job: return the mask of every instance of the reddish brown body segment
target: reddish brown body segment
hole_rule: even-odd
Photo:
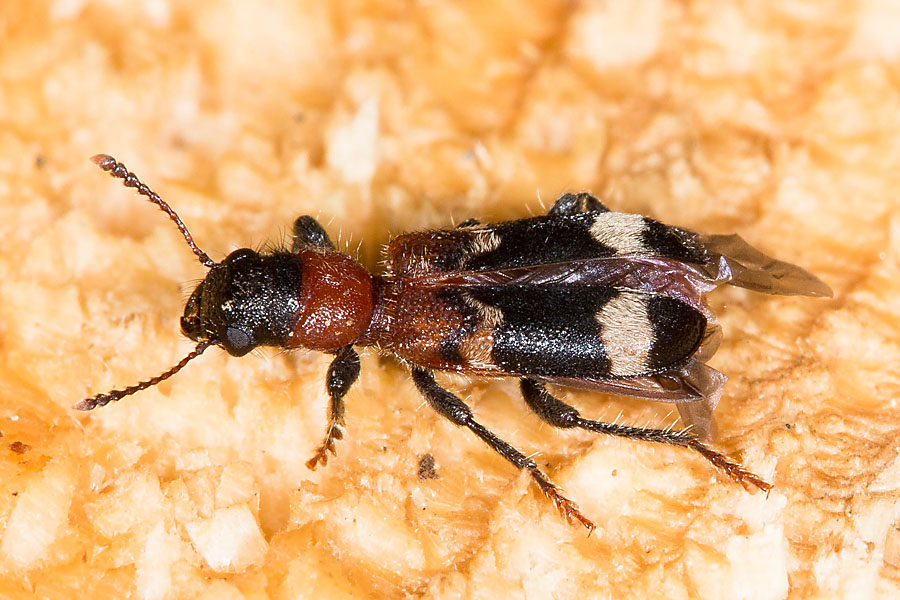
[[[337,252],[307,249],[298,252],[301,268],[302,291],[299,318],[288,338],[287,346],[291,348],[301,347],[319,351],[331,351],[356,342],[366,330],[372,318],[373,306],[373,279],[361,265],[348,256]]]
[[[419,285],[404,278],[384,278],[384,290],[380,298],[381,310],[377,311],[368,335],[373,336],[356,342],[361,345],[375,345],[413,363],[436,369],[449,370],[460,370],[462,366],[458,361],[448,360],[442,349],[448,341],[457,338],[465,331],[465,316],[449,298],[444,298],[441,289]]]
[[[364,346],[376,346],[412,363],[434,369],[462,371],[484,375],[501,376],[505,374],[489,358],[492,345],[491,333],[479,327],[482,317],[475,302],[467,302],[464,292],[436,282],[433,275],[441,270],[441,258],[452,254],[454,248],[466,247],[457,239],[468,234],[464,231],[441,231],[424,234],[407,234],[392,240],[387,249],[388,274],[376,278],[375,307],[369,327],[364,336],[354,343]],[[468,252],[457,252],[453,260],[458,260]]]

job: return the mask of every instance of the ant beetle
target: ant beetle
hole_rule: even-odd
[[[122,164],[102,153],[92,161],[161,208],[174,222],[208,273],[186,302],[180,330],[198,345],[170,370],[138,384],[85,399],[74,408],[87,411],[138,392],[171,377],[213,344],[234,356],[242,356],[258,346],[310,349],[334,354],[325,382],[331,408],[324,441],[306,466],[324,465],[343,434],[344,398],[360,373],[360,359],[353,346],[371,346],[408,364],[414,384],[432,408],[458,426],[464,426],[519,469],[525,469],[568,522],[576,520],[592,531],[594,526],[531,459],[478,422],[465,402],[436,383],[432,371],[439,370],[494,377],[518,377],[525,402],[540,419],[555,427],[574,428],[688,448],[699,453],[736,482],[768,491],[772,485],[704,444],[716,434],[712,415],[727,377],[706,364],[721,340],[720,327],[705,301],[705,293],[725,283],[764,293],[831,297],[831,289],[804,269],[766,256],[735,235],[702,234],[664,224],[641,215],[612,212],[589,193],[562,194],[546,215],[493,224],[468,220],[453,229],[409,233],[392,239],[387,248],[387,271],[371,275],[355,260],[337,250],[325,231],[313,217],[302,216],[294,222],[292,248],[262,253],[242,247],[217,263],[196,246],[189,231],[173,209]],[[674,403],[688,427],[682,430],[640,428],[588,419],[549,392],[546,383]]]

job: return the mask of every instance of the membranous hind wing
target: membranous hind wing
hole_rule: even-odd
[[[698,234],[697,238],[706,250],[707,259],[704,264],[709,278],[712,282],[725,283],[763,293],[781,295],[797,295],[819,297],[831,297],[833,293],[829,286],[805,270],[793,264],[777,260],[757,250],[736,234],[725,235],[705,234]]]

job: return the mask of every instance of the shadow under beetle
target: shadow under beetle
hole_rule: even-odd
[[[334,354],[325,382],[331,407],[324,441],[306,466],[324,465],[343,434],[344,397],[358,377],[361,363],[353,346],[373,346],[409,365],[413,382],[432,408],[458,426],[464,426],[519,469],[525,469],[568,522],[577,520],[590,530],[595,527],[527,456],[476,421],[468,405],[434,381],[434,369],[477,375],[519,377],[524,402],[544,421],[555,427],[574,428],[693,449],[740,484],[768,491],[771,485],[702,443],[715,437],[714,410],[727,377],[705,364],[720,343],[721,331],[703,296],[724,283],[770,294],[832,296],[829,287],[801,268],[767,257],[735,235],[709,235],[669,226],[640,215],[611,212],[589,193],[562,194],[546,215],[495,224],[466,221],[454,229],[417,232],[396,237],[387,245],[387,272],[372,275],[351,257],[337,251],[324,229],[309,215],[294,222],[292,249],[262,253],[246,248],[236,250],[218,263],[197,247],[181,219],[162,199],[110,155],[96,155],[93,162],[166,211],[209,273],[188,299],[181,321],[181,331],[198,345],[169,371],[136,385],[83,400],[74,407],[89,411],[168,379],[213,344],[237,357],[259,346],[310,349]],[[588,419],[549,392],[546,383],[674,403],[688,428],[681,430],[638,428]]]

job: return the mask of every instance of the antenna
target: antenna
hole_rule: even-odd
[[[170,217],[184,237],[188,245],[204,266],[211,268],[217,264],[193,242],[193,238],[188,229],[174,210],[154,192],[147,186],[141,182],[135,174],[127,170],[126,166],[111,156],[104,154],[97,154],[90,159],[102,169],[114,177],[122,179],[124,186],[134,188],[151,202],[155,204]]]
[[[113,401],[118,401],[122,398],[153,386],[167,379],[179,371],[191,360],[203,353],[213,343],[207,340],[203,340],[197,344],[196,348],[192,351],[174,366],[160,375],[121,390],[113,390],[104,394],[98,394],[91,398],[86,398],[72,407],[77,410],[85,411],[89,411],[99,406],[104,406]]]

